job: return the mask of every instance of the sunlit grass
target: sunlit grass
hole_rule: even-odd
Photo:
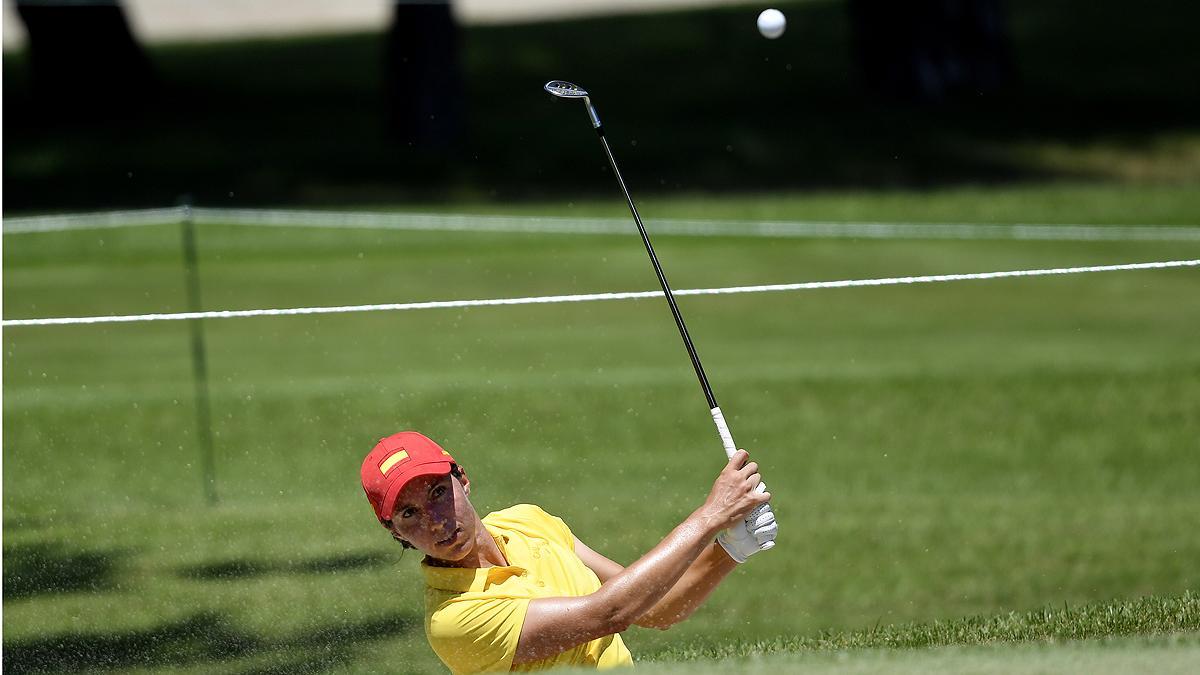
[[[649,548],[702,499],[723,458],[689,364],[662,301],[206,321],[219,505],[205,505],[199,468],[187,326],[183,323],[10,329],[4,331],[4,624],[6,665],[16,654],[50,668],[372,670],[382,650],[415,672],[438,668],[422,636],[416,555],[404,556],[374,523],[357,481],[358,461],[379,435],[416,427],[445,442],[472,471],[475,505],[482,512],[529,500],[560,516],[590,545],[625,563]],[[741,568],[691,620],[666,633],[631,629],[626,641],[641,660],[739,658],[738,667],[835,668],[831,654],[846,653],[878,670],[993,666],[1011,654],[931,652],[930,661],[888,656],[889,649],[1013,641],[1086,640],[1195,630],[1200,472],[1193,455],[1200,435],[1200,295],[1195,271],[1186,269],[680,300],[735,437],[763,464],[781,522],[779,546]],[[294,230],[213,225],[200,229],[202,292],[209,308],[294,306],[653,288],[655,282],[636,237]],[[789,240],[661,238],[656,246],[676,287],[1063,266],[1197,257],[1200,247],[1189,243]],[[184,310],[177,227],[5,237],[5,318]],[[1086,203],[1104,190],[1078,186],[1062,191],[957,191],[918,195],[776,197],[775,213],[849,214],[861,219],[975,219],[975,208],[1041,221],[1130,222],[1132,208],[1103,221]],[[1157,188],[1130,192],[1135,203],[1162,205],[1154,221],[1187,224],[1192,196]],[[660,203],[663,214],[759,217],[750,202],[681,201]],[[1119,648],[1167,667],[1196,645],[1137,643]],[[1056,669],[1061,657],[1019,652],[1015,662]]]

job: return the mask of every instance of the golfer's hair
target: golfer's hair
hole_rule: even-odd
[[[403,549],[408,550],[414,550],[417,548],[391,530],[391,521],[389,520],[387,524],[393,538],[396,541],[402,545]],[[458,465],[453,463],[452,462],[450,473],[452,476],[460,480],[463,478],[463,474]]]

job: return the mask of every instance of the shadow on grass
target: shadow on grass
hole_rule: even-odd
[[[288,657],[267,666],[243,671],[248,674],[268,675],[277,673],[281,675],[302,672],[319,672],[348,663],[355,656],[350,647],[358,643],[394,637],[419,627],[422,619],[416,616],[391,615],[381,618],[348,625],[330,625],[290,638],[279,646]],[[296,651],[307,650],[306,654],[296,657]]]
[[[184,666],[192,664],[215,666],[214,661],[280,654],[281,663],[251,672],[320,672],[348,662],[354,658],[353,646],[359,643],[397,636],[409,632],[421,624],[416,615],[394,614],[358,622],[321,626],[278,640],[265,640],[233,626],[225,617],[212,613],[201,613],[186,619],[143,630],[101,635],[70,633],[43,639],[4,642],[4,670],[14,673],[76,672],[141,667]]]
[[[11,532],[26,529],[34,529],[44,527],[53,521],[51,519],[27,515],[12,516],[5,514],[3,518],[3,530]]]
[[[223,659],[246,654],[262,647],[254,638],[229,626],[225,620],[214,614],[200,614],[190,618],[151,629],[106,635],[91,635],[72,633],[41,639],[4,642],[4,670],[15,673],[36,672],[64,672],[137,666],[178,665],[205,660]]]
[[[307,560],[269,561],[239,559],[186,567],[180,573],[182,577],[200,580],[233,580],[281,574],[335,574],[341,571],[349,571],[377,567],[386,564],[387,560],[385,556],[377,554],[348,554]]]
[[[128,553],[118,550],[100,551],[72,551],[59,544],[38,544],[25,546],[6,546],[3,550],[3,598],[5,602],[25,599],[45,594],[101,591],[115,587],[113,575],[121,559],[127,557]]]

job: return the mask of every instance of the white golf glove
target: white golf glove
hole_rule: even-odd
[[[719,533],[716,539],[731,558],[740,564],[756,553],[773,547],[778,529],[772,510],[765,510],[756,517],[752,514],[750,518]],[[766,487],[760,484],[759,491],[764,491]]]

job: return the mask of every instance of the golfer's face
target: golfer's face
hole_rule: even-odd
[[[440,476],[421,476],[407,483],[401,490],[392,520],[393,527],[400,536],[428,555],[441,560],[456,561],[466,556],[474,542],[474,519],[470,517],[471,509],[461,483],[453,476],[447,474]]]

